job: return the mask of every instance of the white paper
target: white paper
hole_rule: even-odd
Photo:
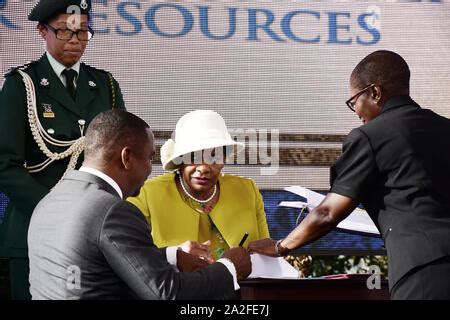
[[[379,231],[366,211],[357,207],[349,216],[338,224],[337,227],[338,228],[355,231],[369,233],[379,235]]]
[[[306,202],[296,201],[283,201],[279,203],[279,206],[288,207],[296,208],[300,208],[300,209],[307,205],[307,203]]]
[[[281,257],[271,257],[259,254],[251,254],[250,256],[252,264],[252,271],[248,278],[262,278],[285,279],[299,278],[299,272],[294,267]]]
[[[353,231],[368,233],[378,235],[380,234],[377,228],[368,214],[364,209],[356,208],[351,214],[337,225],[337,228]],[[291,192],[307,199],[307,206],[309,210],[313,209],[321,203],[325,196],[319,193],[303,187],[299,186],[292,186],[284,188],[284,190]],[[306,204],[300,201],[296,202],[292,201],[284,201],[280,202],[279,206],[301,208]]]

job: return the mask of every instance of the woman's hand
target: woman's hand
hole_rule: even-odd
[[[258,240],[250,242],[248,246],[248,251],[251,253],[257,253],[265,255],[274,257],[278,257],[279,255],[277,251],[276,250],[276,245],[277,241],[269,238],[265,238],[267,239]]]
[[[178,246],[185,252],[191,254],[198,257],[203,260],[207,261],[209,263],[213,263],[215,262],[210,252],[210,248],[211,242],[210,240],[200,243],[193,241],[188,240],[180,245]]]
[[[177,266],[180,272],[194,272],[210,265],[210,263],[203,259],[201,259],[197,256],[187,253],[181,250],[177,250]]]

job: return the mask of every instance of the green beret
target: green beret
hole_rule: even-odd
[[[32,10],[27,18],[31,21],[35,21],[44,22],[58,14],[64,13],[68,13],[72,14],[76,12],[69,7],[73,5],[78,6],[81,14],[88,14],[91,8],[91,0],[40,0]]]

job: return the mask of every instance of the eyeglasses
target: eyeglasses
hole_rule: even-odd
[[[355,105],[358,98],[361,95],[367,90],[376,85],[374,84],[370,84],[362,89],[349,99],[345,102],[351,111],[355,112]]]
[[[49,25],[46,25],[47,28],[55,33],[57,39],[62,40],[68,40],[72,39],[72,38],[75,33],[79,41],[87,41],[91,40],[94,34],[93,30],[89,27],[88,26],[88,30],[80,29],[74,31],[69,29],[56,29]]]

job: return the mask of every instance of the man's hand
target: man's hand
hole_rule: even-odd
[[[206,260],[191,254],[183,252],[182,250],[177,250],[177,265],[178,269],[182,272],[193,272],[203,268],[209,265],[211,264]]]
[[[221,258],[226,258],[230,260],[234,265],[236,270],[237,276],[237,280],[242,280],[248,277],[252,270],[252,266],[250,258],[250,255],[246,249],[242,247],[235,247],[225,251]]]
[[[192,255],[196,256],[201,259],[205,260],[209,263],[213,263],[215,261],[214,260],[210,252],[210,249],[211,241],[208,240],[202,243],[199,243],[195,241],[190,241],[190,240],[185,242],[178,246],[184,251],[184,252],[189,253]]]
[[[277,241],[269,238],[265,238],[267,239],[258,240],[250,242],[248,246],[248,251],[251,253],[257,253],[273,257],[278,257],[279,255],[276,250],[275,246]]]

